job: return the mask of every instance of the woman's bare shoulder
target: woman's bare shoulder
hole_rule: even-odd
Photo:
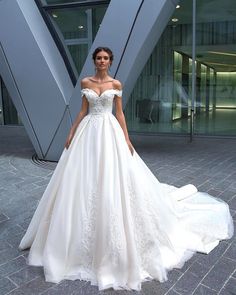
[[[113,79],[113,88],[115,89],[122,90],[122,84],[119,80],[115,79]]]
[[[85,88],[89,86],[91,82],[91,77],[86,77],[82,79],[81,80],[81,88]]]

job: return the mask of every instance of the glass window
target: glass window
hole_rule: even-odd
[[[137,81],[132,93],[125,108],[125,113],[129,130],[137,132],[180,133],[189,133],[191,101],[191,88],[190,77],[191,71],[190,62],[192,38],[192,22],[191,13],[192,9],[190,1],[184,1],[175,10],[165,30],[156,45],[140,76]],[[187,46],[188,50],[184,50]]]
[[[89,0],[40,0],[44,3],[42,4],[63,4],[77,2],[91,1]]]
[[[88,7],[69,8],[48,10],[50,15],[53,23],[61,34],[64,43],[68,48],[77,70],[79,74],[80,73],[88,53],[89,48],[90,48],[99,28],[105,13],[107,6],[101,5],[93,7],[88,6]]]
[[[153,51],[137,82],[125,108],[125,112],[129,130],[137,132],[157,132],[186,133],[190,130],[191,101],[192,93],[192,1],[182,0],[179,4],[171,18],[169,23]],[[196,94],[194,104],[194,133],[212,135],[236,135],[236,55],[235,51],[236,37],[236,6],[232,0],[213,0],[198,0],[196,10],[196,62],[195,66],[196,84]]]
[[[234,1],[230,0],[217,0],[211,1],[197,0],[196,37],[196,55],[198,63],[197,72],[197,85],[198,89],[196,99],[195,129],[195,133],[201,134],[218,135],[236,135],[236,55],[235,51],[236,37],[236,7]]]
[[[0,78],[0,125],[3,125],[4,124],[3,115],[3,108],[2,93],[2,84],[1,75]]]
[[[182,97],[182,91],[181,87],[182,83],[182,73],[183,57],[181,54],[175,51],[174,54],[174,70],[173,77],[174,83],[173,94],[172,113],[172,118],[173,120],[181,118],[181,113],[182,113],[181,109]]]
[[[20,119],[16,109],[9,94],[5,85],[3,81],[0,76],[0,125],[22,125],[22,123]]]

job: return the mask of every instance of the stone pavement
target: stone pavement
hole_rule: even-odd
[[[97,294],[108,295],[113,294],[156,295],[169,294],[198,295],[202,294],[211,295],[219,294],[230,295],[236,294],[236,240],[235,236],[230,240],[224,241],[208,255],[197,254],[180,269],[172,270],[169,274],[169,280],[161,284],[156,281],[143,283],[141,292],[132,291],[114,291],[110,289],[99,293],[98,288],[83,281],[63,281],[58,284],[44,282],[43,268],[27,266],[26,259],[28,251],[18,251],[18,245],[52,174],[55,164],[49,165],[45,168],[35,165],[31,159],[34,151],[26,135],[23,127],[0,127],[0,295],[31,295],[35,294],[54,295],[93,295]],[[206,191],[215,196],[221,198],[229,203],[234,220],[236,220],[236,139],[196,138],[191,145],[186,137],[166,137],[132,136],[134,146],[150,168],[160,181],[179,186],[192,182],[200,191]]]

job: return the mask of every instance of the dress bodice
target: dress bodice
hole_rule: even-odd
[[[99,114],[108,112],[112,113],[113,100],[115,95],[119,97],[123,96],[122,95],[122,90],[114,89],[108,89],[102,92],[100,95],[96,93],[93,89],[87,88],[85,88],[81,90],[82,97],[83,96],[85,95],[89,103],[89,114]]]

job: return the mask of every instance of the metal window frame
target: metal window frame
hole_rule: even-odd
[[[43,5],[41,1],[42,0],[38,0],[41,4],[42,8],[46,10],[57,9],[75,8],[87,6],[94,5],[92,6],[108,5],[110,2],[110,0],[99,0],[81,1],[67,3],[49,4]]]
[[[191,111],[190,130],[190,142],[192,142],[194,137],[195,121],[195,116],[194,112],[196,96],[196,0],[192,0],[192,88],[191,107]]]

